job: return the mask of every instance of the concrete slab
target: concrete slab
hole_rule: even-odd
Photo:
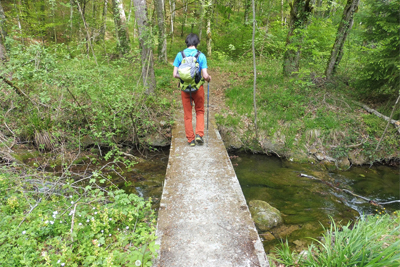
[[[254,266],[268,267],[269,264],[235,173],[212,116],[210,116],[208,145],[189,147],[184,134],[183,113],[177,116],[177,122],[173,129],[169,160],[158,217],[157,228],[158,242],[160,246],[159,257],[156,262],[156,266],[163,267],[188,267],[197,266],[218,267],[239,266],[237,267]]]

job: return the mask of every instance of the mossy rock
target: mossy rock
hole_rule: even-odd
[[[251,214],[254,221],[258,229],[262,231],[266,231],[270,229],[283,223],[283,220],[280,211],[268,204],[267,202],[259,200],[252,200],[249,204]]]

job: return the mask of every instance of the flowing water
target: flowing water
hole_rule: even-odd
[[[365,214],[381,212],[389,212],[400,209],[400,203],[381,206],[376,206],[363,199],[342,191],[336,190],[335,187],[349,190],[360,196],[366,197],[376,202],[385,202],[400,199],[400,173],[398,168],[391,168],[386,166],[366,167],[352,167],[349,171],[327,172],[321,165],[299,164],[283,161],[276,157],[270,157],[263,155],[254,155],[242,153],[231,154],[233,164],[247,202],[254,200],[264,200],[274,207],[281,211],[284,222],[282,226],[272,229],[268,232],[260,234],[263,239],[264,247],[267,253],[278,243],[280,239],[289,241],[290,246],[300,250],[312,241],[308,237],[317,239],[323,232],[323,227],[330,227],[330,216],[337,222],[345,224]],[[328,183],[300,176],[300,174],[306,174],[328,182]]]
[[[247,202],[254,200],[262,200],[267,202],[282,213],[284,224],[267,232],[260,232],[267,253],[282,240],[288,240],[291,246],[299,250],[303,249],[312,241],[309,237],[317,239],[323,234],[323,227],[330,227],[330,216],[337,222],[345,224],[359,217],[363,214],[400,210],[400,203],[381,206],[376,206],[363,199],[342,191],[336,190],[334,188],[346,189],[376,202],[385,202],[400,199],[400,173],[398,168],[391,168],[386,166],[362,167],[353,167],[347,171],[328,172],[322,165],[298,164],[272,157],[243,153],[231,153],[231,159]],[[113,182],[118,184],[127,192],[138,194],[146,199],[151,197],[154,209],[158,210],[168,161],[168,148],[154,153],[149,153],[148,157],[144,162],[136,164],[132,170],[124,170],[125,181],[113,174]],[[29,163],[38,160],[40,155],[26,154],[24,162]],[[83,172],[91,168],[84,162],[81,167]],[[299,176],[301,174],[310,175],[323,181]],[[104,160],[101,164],[107,164]]]

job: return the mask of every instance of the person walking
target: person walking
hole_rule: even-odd
[[[173,77],[181,80],[180,81],[181,95],[184,113],[184,121],[186,137],[190,146],[195,146],[196,144],[202,145],[204,142],[203,138],[204,134],[204,100],[205,96],[204,89],[202,82],[199,82],[200,86],[197,91],[188,93],[183,91],[185,89],[184,81],[180,77],[178,69],[182,62],[184,57],[197,57],[197,61],[199,66],[199,70],[201,77],[201,81],[211,82],[211,77],[207,71],[207,60],[205,55],[196,49],[200,42],[199,38],[196,34],[190,33],[187,37],[185,41],[187,48],[177,54],[173,64],[174,68],[173,73]],[[194,102],[196,114],[196,128],[194,134],[192,123],[192,101]]]

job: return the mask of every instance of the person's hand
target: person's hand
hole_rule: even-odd
[[[211,76],[209,75],[206,80],[208,81],[206,82],[210,82],[211,80]]]

